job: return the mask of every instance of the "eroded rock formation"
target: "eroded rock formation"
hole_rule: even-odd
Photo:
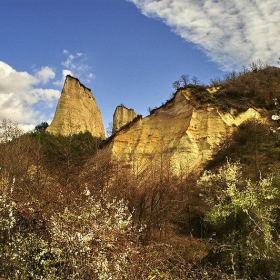
[[[68,75],[66,78],[65,82],[56,110],[54,118],[51,124],[47,129],[48,132],[55,134],[68,135],[88,131],[94,136],[97,137],[105,138],[105,134],[104,127],[100,111],[98,107],[95,99],[92,94],[91,90],[82,85],[79,80]]]
[[[193,100],[189,90],[185,89],[178,92],[174,98],[163,106],[153,111],[151,115],[137,120],[128,128],[119,131],[108,146],[111,151],[112,159],[118,161],[118,163],[138,170],[142,170],[153,162],[161,164],[163,161],[171,165],[174,173],[178,175],[181,171],[185,172],[200,171],[218,150],[223,142],[233,131],[238,126],[243,122],[249,119],[254,118],[260,119],[261,117],[258,111],[254,109],[249,109],[243,113],[237,114],[232,111],[231,113],[224,113],[212,104],[206,104],[198,106]]]
[[[113,133],[117,132],[119,129],[128,123],[134,120],[138,115],[133,109],[129,109],[124,106],[120,105],[122,106],[117,106],[117,107],[114,113],[113,120]]]

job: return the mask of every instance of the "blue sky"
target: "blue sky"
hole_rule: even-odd
[[[149,107],[159,106],[169,98],[173,90],[171,84],[183,74],[197,77],[204,83],[208,83],[211,78],[222,77],[228,71],[237,70],[259,59],[272,65],[276,65],[280,51],[280,2],[276,0],[222,0],[70,0],[0,0],[0,119],[8,118],[23,124],[28,129],[43,121],[51,122],[66,74],[71,74],[79,79],[86,86],[91,89],[101,111],[105,129],[111,121],[116,105],[123,104],[146,117]]]

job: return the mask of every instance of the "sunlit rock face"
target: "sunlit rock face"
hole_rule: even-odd
[[[100,111],[98,107],[95,99],[92,94],[91,90],[82,85],[79,80],[68,75],[66,78],[60,99],[59,99],[54,118],[51,124],[47,129],[47,131],[56,135],[60,134],[63,135],[68,135],[75,134],[81,132],[89,131],[93,136],[98,137],[105,138],[105,132],[103,123]]]
[[[128,123],[134,120],[138,115],[133,109],[129,109],[121,105],[122,106],[117,106],[117,107],[114,113],[113,120],[113,133],[117,132],[119,129]]]
[[[186,173],[200,171],[220,148],[226,137],[230,136],[236,127],[245,121],[252,118],[261,119],[259,112],[254,109],[250,109],[238,115],[231,113],[225,113],[219,110],[212,104],[199,105],[193,100],[189,89],[183,89],[177,93],[175,97],[163,106],[153,111],[151,115],[144,118],[140,118],[127,128],[119,131],[108,146],[111,152],[112,159],[116,161],[120,164],[138,171],[152,164],[169,164],[174,174]]]

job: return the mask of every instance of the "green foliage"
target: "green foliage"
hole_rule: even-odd
[[[270,110],[274,107],[271,101],[274,98],[280,99],[280,69],[276,67],[272,67],[260,61],[252,63],[248,68],[244,67],[240,72],[233,71],[227,74],[223,79],[219,78],[210,79],[210,86],[216,87],[216,91],[210,94],[206,89],[199,81],[197,77],[193,77],[190,79],[188,75],[182,75],[180,80],[173,83],[173,86],[177,91],[184,88],[191,88],[194,95],[199,102],[213,103],[224,111],[228,111],[228,108],[233,108],[240,112],[244,111],[253,106]]]
[[[241,111],[245,110],[253,105],[257,107],[262,108],[271,109],[270,101],[274,98],[280,98],[280,72],[279,68],[275,67],[271,67],[259,62],[251,64],[250,69],[243,68],[239,73],[233,72],[225,76],[224,80],[219,81],[220,85],[220,89],[213,96],[222,104],[228,103],[233,108],[235,108]]]
[[[35,130],[33,131],[38,132],[44,132],[47,128],[49,125],[47,122],[42,122],[42,123],[36,126],[35,125]]]
[[[231,257],[230,261],[232,266],[233,272],[246,277],[252,277],[268,275],[270,279],[278,279],[279,277],[277,262],[277,256],[279,256],[280,250],[279,238],[278,234],[275,230],[276,219],[275,214],[278,207],[279,191],[272,183],[273,177],[262,178],[255,182],[243,178],[240,163],[235,163],[227,162],[227,164],[220,168],[216,174],[206,170],[199,180],[198,185],[204,193],[204,196],[210,207],[205,219],[216,228],[220,248],[227,251]],[[263,270],[258,264],[264,267],[270,266],[275,268],[268,271]]]
[[[196,98],[198,100],[204,103],[207,102],[207,103],[212,102],[214,102],[214,98],[212,94],[211,93],[207,91],[205,87],[197,86],[193,87],[191,87],[192,89],[192,93]]]
[[[249,120],[238,127],[234,133],[228,138],[219,152],[215,155],[213,160],[209,163],[206,169],[211,169],[219,167],[227,162],[227,158],[231,158],[234,162],[239,160],[243,168],[243,172],[247,178],[248,177],[257,180],[261,174],[265,175],[271,172],[277,172],[279,165],[278,160],[279,162],[280,149],[279,140],[275,134],[270,130],[270,126],[257,120]]]
[[[31,133],[30,136],[33,139],[37,140],[42,146],[43,150],[50,160],[55,166],[59,166],[64,163],[70,161],[73,165],[77,166],[81,166],[97,149],[102,140],[96,137],[93,137],[91,133],[87,131],[87,132],[76,134],[70,135],[72,136],[55,135],[46,132],[44,133]]]

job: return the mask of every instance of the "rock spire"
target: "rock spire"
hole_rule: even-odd
[[[51,124],[47,129],[47,131],[53,134],[69,135],[74,134],[81,132],[89,131],[93,136],[98,137],[105,138],[105,132],[101,114],[91,90],[82,85],[79,80],[69,75],[67,75],[61,95],[61,96],[58,102],[54,118]]]
[[[113,133],[117,132],[119,129],[128,123],[134,120],[138,115],[133,109],[129,109],[122,105],[119,106],[118,105],[114,113],[113,120]]]

